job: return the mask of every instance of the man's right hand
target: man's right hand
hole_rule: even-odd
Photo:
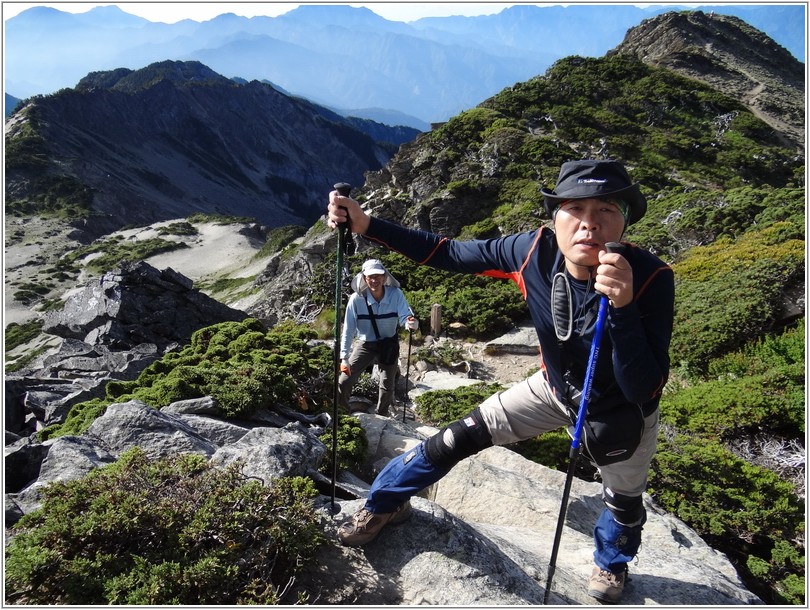
[[[340,371],[346,375],[351,377],[351,370],[349,364],[347,360],[342,360],[340,366]]]
[[[327,211],[327,225],[334,229],[349,219],[351,231],[358,234],[364,234],[368,228],[370,221],[369,217],[365,214],[358,202],[348,197],[341,196],[336,190],[330,193]]]

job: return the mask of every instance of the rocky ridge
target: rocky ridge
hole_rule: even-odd
[[[229,307],[194,289],[190,279],[168,267],[160,271],[145,262],[127,264],[94,280],[67,298],[62,309],[48,312],[43,321],[43,333],[58,340],[39,357],[19,371],[5,374],[4,410],[6,431],[18,435],[28,436],[45,426],[63,422],[74,404],[104,395],[104,386],[111,380],[133,380],[148,365],[166,353],[186,344],[197,329],[224,321],[239,321],[248,317],[244,312]]]
[[[664,67],[707,84],[743,102],[755,114],[783,136],[786,144],[803,153],[805,142],[805,107],[804,103],[805,67],[786,50],[767,36],[736,17],[700,11],[671,12],[645,21],[630,29],[624,39],[610,54],[631,54],[652,65]],[[746,48],[746,53],[740,54],[741,47]]]

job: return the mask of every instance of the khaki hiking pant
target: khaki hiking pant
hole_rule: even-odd
[[[542,372],[538,371],[534,375],[504,391],[488,398],[478,407],[495,445],[503,445],[527,439],[561,427],[572,427],[565,407],[554,395]],[[649,467],[656,448],[659,423],[659,414],[657,408],[654,413],[645,418],[645,427],[639,447],[629,459],[599,468],[604,489],[627,496],[640,496],[646,489]]]

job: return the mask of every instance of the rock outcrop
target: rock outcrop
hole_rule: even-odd
[[[105,274],[68,298],[62,309],[45,315],[43,331],[61,337],[80,340],[89,344],[128,348],[142,344],[155,344],[159,350],[188,341],[194,331],[215,321],[241,321],[248,315],[233,309],[194,289],[192,280],[169,268],[158,270],[143,261],[123,264],[120,269]]]
[[[144,368],[167,352],[186,344],[195,330],[224,321],[241,321],[247,317],[246,313],[227,306],[194,289],[190,279],[168,268],[160,271],[143,262],[124,263],[120,268],[93,280],[66,299],[63,309],[45,314],[43,332],[63,338],[56,352],[49,352],[26,368],[5,376],[5,397],[6,431],[23,435],[44,426],[63,422],[72,405],[103,395],[105,384],[111,380],[133,380]]]

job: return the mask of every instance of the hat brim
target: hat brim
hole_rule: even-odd
[[[609,191],[594,190],[593,185],[585,185],[580,189],[572,189],[564,195],[559,195],[545,188],[540,189],[541,194],[545,197],[544,204],[547,212],[551,217],[557,205],[563,201],[594,198],[601,199],[606,199],[614,197],[626,201],[630,208],[630,213],[627,224],[633,224],[645,215],[647,208],[647,200],[640,191],[638,182],[626,187],[621,189]]]

